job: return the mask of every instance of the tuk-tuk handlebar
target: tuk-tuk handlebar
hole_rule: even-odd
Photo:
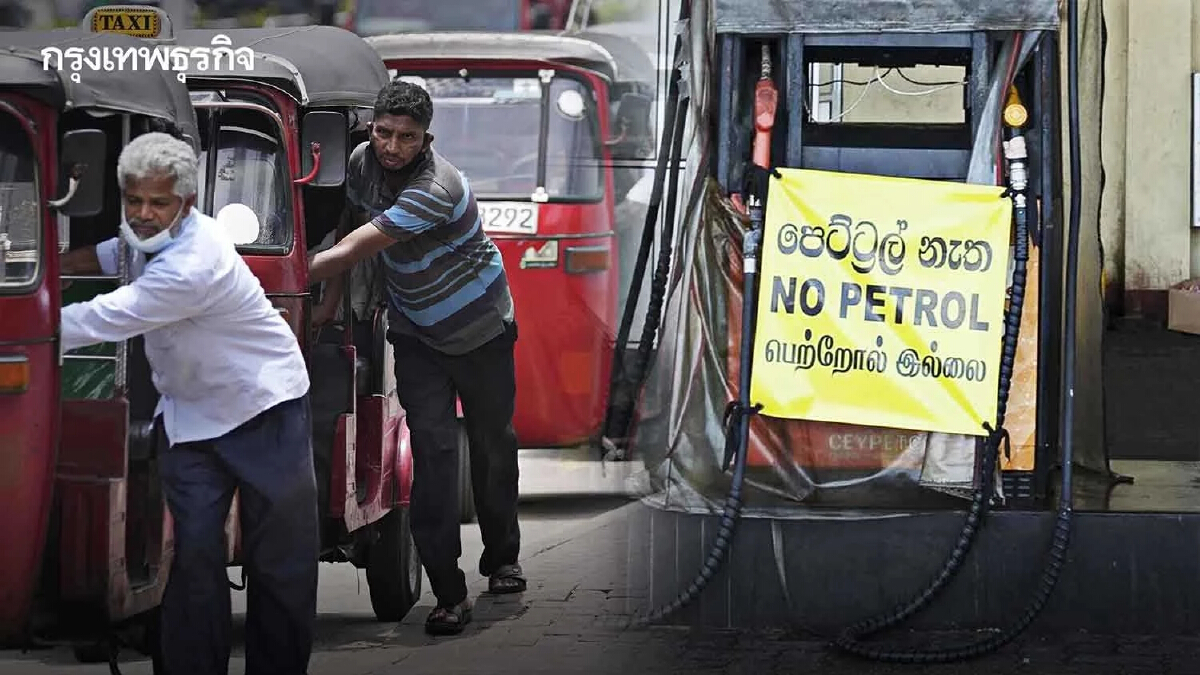
[[[294,183],[300,185],[304,185],[313,181],[319,173],[320,168],[321,146],[319,142],[311,142],[310,149],[313,159],[313,166],[309,174],[301,178],[295,180]]]

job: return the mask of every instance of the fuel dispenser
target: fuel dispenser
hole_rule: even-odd
[[[964,438],[974,462],[971,498],[960,533],[940,571],[906,603],[826,636],[835,648],[870,659],[899,662],[946,662],[978,656],[1004,646],[1028,626],[1046,604],[1060,573],[1070,535],[1072,443],[1070,433],[1073,410],[1075,284],[1061,281],[1077,278],[1079,190],[1071,189],[1069,228],[1064,238],[1055,206],[1062,189],[1059,175],[1058,52],[1057,1],[1037,2],[992,13],[986,8],[934,2],[924,18],[938,29],[866,32],[854,12],[838,14],[846,3],[816,2],[792,13],[794,22],[829,20],[822,30],[805,31],[780,19],[785,9],[750,7],[756,0],[730,1],[722,8],[752,30],[718,30],[712,47],[716,88],[712,173],[743,220],[740,265],[731,264],[730,277],[740,283],[741,295],[731,294],[723,309],[727,325],[726,381],[737,383],[725,412],[724,471],[732,472],[718,530],[699,572],[674,600],[635,620],[636,626],[658,621],[698,598],[728,555],[744,504],[743,483],[754,473],[762,484],[784,455],[804,470],[839,476],[883,469],[890,458],[868,453],[838,458],[812,439],[839,433],[814,422],[766,418],[750,395],[751,346],[754,342],[759,260],[768,179],[783,167],[1006,186],[1004,197],[1012,200],[1011,273],[1006,304],[996,415],[985,436]],[[1044,573],[1023,614],[1008,628],[973,644],[945,650],[895,651],[861,642],[929,606],[961,567],[990,508],[1001,501],[1042,504],[1062,450],[1058,515]],[[918,124],[905,120],[865,123],[815,119],[804,100],[823,64],[840,74],[845,63],[874,69],[896,70],[917,65],[963,67],[963,119]],[[1067,24],[1070,182],[1079,186],[1077,2],[1069,0]],[[1013,391],[1019,392],[1030,440],[1013,448]],[[870,2],[860,10],[890,15],[903,11]],[[685,0],[682,18],[696,13]],[[654,290],[660,292],[665,280],[656,275]],[[637,283],[631,291],[630,307],[636,305]],[[658,214],[647,218],[648,232]]]

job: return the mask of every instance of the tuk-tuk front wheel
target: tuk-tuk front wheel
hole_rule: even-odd
[[[458,457],[460,520],[461,524],[470,524],[476,520],[477,512],[473,492],[469,448],[469,438],[464,420],[458,419]]]
[[[416,603],[421,594],[422,568],[411,533],[408,506],[393,508],[389,513],[372,525],[376,530],[376,536],[368,548],[366,571],[372,608],[379,621],[400,622]]]

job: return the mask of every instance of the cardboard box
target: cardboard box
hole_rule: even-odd
[[[1192,279],[1175,285],[1168,289],[1168,329],[1174,331],[1200,335],[1200,279]]]

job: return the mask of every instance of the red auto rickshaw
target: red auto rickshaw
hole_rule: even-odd
[[[409,529],[408,508],[411,480],[411,458],[407,427],[397,398],[391,348],[386,341],[387,315],[383,307],[374,307],[369,331],[358,333],[345,326],[318,332],[311,327],[312,299],[307,278],[308,251],[337,225],[344,199],[349,144],[364,138],[377,93],[388,81],[386,70],[373,50],[355,34],[329,25],[286,28],[179,31],[167,44],[190,56],[183,73],[198,117],[202,173],[199,208],[225,224],[243,256],[280,312],[291,323],[307,356],[312,380],[313,442],[324,521],[322,562],[347,562],[366,570],[372,606],[380,621],[400,621],[420,597],[422,571]],[[234,514],[230,514],[231,565],[238,565]]]
[[[365,37],[402,32],[418,32],[456,30],[478,30],[501,31],[565,29],[571,16],[573,0],[442,0],[436,3],[425,0],[350,0],[341,23],[343,27]]]
[[[75,644],[80,658],[109,658],[111,638],[119,633],[151,654],[156,625],[155,610],[162,596],[173,553],[171,523],[158,488],[156,440],[151,423],[156,397],[139,339],[63,356],[57,339],[61,305],[106,292],[125,282],[122,277],[61,278],[58,255],[73,246],[93,244],[117,234],[120,204],[115,163],[122,146],[139,133],[173,127],[194,140],[199,134],[185,86],[170,72],[108,68],[114,55],[145,46],[135,38],[73,30],[4,33],[5,50],[0,50],[0,294],[0,454],[5,485],[0,502],[0,640],[6,645]]]
[[[613,158],[625,155],[643,156],[652,145],[649,119],[654,73],[623,73],[613,55],[594,42],[572,37],[527,33],[448,32],[367,37],[394,76],[413,80],[429,91],[436,107],[432,127],[436,148],[463,172],[478,200],[483,227],[501,249],[515,301],[520,337],[516,345],[517,397],[514,425],[519,442],[526,448],[562,448],[597,441],[604,414],[618,318],[619,275],[613,216],[620,177]],[[462,452],[463,520],[472,516],[466,454]]]

